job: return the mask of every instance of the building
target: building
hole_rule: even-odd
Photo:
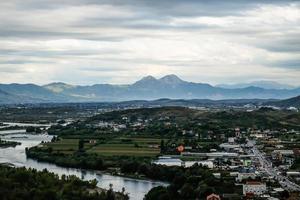
[[[178,158],[175,158],[162,156],[157,160],[153,161],[152,163],[157,165],[174,166],[182,166],[186,168],[192,167],[192,166],[196,164],[204,166],[208,168],[213,168],[214,166],[213,162],[209,160],[197,161],[182,161],[182,160]]]
[[[228,143],[233,144],[235,141],[235,137],[229,137],[228,139]]]
[[[89,140],[89,143],[92,144],[96,144],[98,142],[95,140]]]
[[[276,153],[274,154],[279,153],[280,153],[280,154],[285,156],[290,155],[294,155],[294,151],[292,150],[274,150],[273,153]]]
[[[184,167],[189,168],[187,167],[191,167],[196,164],[201,165],[207,167],[211,169],[215,166],[214,165],[212,161],[204,160],[202,161],[188,161],[184,162]]]
[[[239,149],[240,147],[241,146],[237,144],[223,143],[219,145],[219,147],[226,150],[227,151],[234,150],[235,149]]]
[[[256,195],[261,195],[267,191],[266,184],[261,182],[252,181],[250,182],[246,182],[246,184],[243,184],[243,195],[247,195],[251,194]]]
[[[236,138],[240,138],[241,135],[240,128],[235,128],[235,136]]]
[[[257,175],[254,173],[238,173],[238,175],[236,179],[237,181],[242,182],[243,180],[250,179],[255,179]]]
[[[168,157],[159,157],[159,159],[153,162],[154,164],[158,165],[173,166],[183,166],[184,164],[184,163],[181,159]]]
[[[242,159],[243,165],[243,166],[248,167],[250,167],[252,163],[252,160],[250,159],[244,159],[243,161]]]
[[[220,196],[216,194],[212,193],[213,194],[208,195],[206,199],[207,200],[221,200]]]

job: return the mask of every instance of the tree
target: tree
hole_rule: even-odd
[[[165,151],[165,147],[164,140],[161,140],[160,149],[160,153],[164,153]]]
[[[181,195],[183,199],[192,199],[194,195],[194,190],[192,185],[188,183],[186,183],[186,185],[185,183],[181,189]]]
[[[113,184],[109,184],[110,189],[107,191],[107,195],[106,199],[109,200],[115,200],[116,199],[115,194],[113,190]]]
[[[171,199],[168,196],[167,190],[166,188],[162,186],[158,186],[153,188],[146,194],[145,199],[146,200],[162,200],[162,199],[166,200]]]
[[[78,145],[78,149],[79,151],[83,151],[84,147],[84,140],[80,139]]]
[[[35,128],[31,126],[30,126],[26,128],[26,132],[28,133],[32,133],[35,132]]]

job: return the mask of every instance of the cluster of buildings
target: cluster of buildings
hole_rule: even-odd
[[[120,124],[112,122],[108,122],[100,121],[100,122],[94,125],[94,127],[99,128],[103,128],[112,129],[114,133],[115,132],[119,132],[120,130],[128,128],[127,127],[127,125],[125,124]]]
[[[190,148],[186,148],[180,155],[164,156],[153,162],[155,164],[171,166],[177,166],[190,167],[197,163],[199,165],[205,166],[216,171],[227,171],[230,177],[234,177],[236,186],[241,186],[244,198],[249,199],[258,198],[270,200],[275,200],[279,199],[281,193],[286,190],[277,184],[276,186],[277,181],[272,177],[263,172],[260,160],[253,152],[253,144],[247,141],[243,143],[239,142],[240,136],[240,130],[236,129],[236,133],[235,137],[229,137],[225,143],[221,143],[217,149],[212,149],[208,152],[198,152],[194,151]],[[274,162],[277,160],[289,167],[293,164],[294,160],[300,155],[300,149],[284,149],[284,144],[278,148],[271,151],[270,159]],[[259,141],[267,138],[271,139],[272,144],[278,145],[278,138],[270,137],[274,131],[267,130],[262,131],[253,131],[250,137],[254,138]],[[300,172],[293,172],[289,171],[285,174],[289,177],[292,177],[300,179]],[[212,196],[208,196],[207,199],[219,199],[223,198],[216,194],[212,194]],[[212,173],[216,178],[220,178],[222,173]],[[270,186],[269,182],[275,185],[274,186]],[[194,160],[192,161],[183,161],[185,160]]]

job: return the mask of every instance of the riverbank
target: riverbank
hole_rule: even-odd
[[[44,147],[40,145],[27,149],[26,150],[26,156],[39,162],[43,162],[52,163],[62,167],[74,168],[78,168],[88,170],[96,170],[102,174],[106,174],[128,178],[143,180],[161,180],[148,177],[144,174],[138,173],[136,172],[139,167],[146,168],[152,165],[151,163],[152,159],[151,157],[144,157],[122,156],[101,156],[97,154],[92,153],[80,152],[76,152],[72,154],[57,153],[52,150]],[[162,181],[167,181],[163,179]],[[142,172],[142,168],[140,171]]]

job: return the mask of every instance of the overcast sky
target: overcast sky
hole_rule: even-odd
[[[185,80],[196,82],[204,82],[214,84],[248,82],[256,80],[270,80],[300,86],[300,1],[236,0],[229,1],[171,0],[23,0],[0,1],[0,83],[10,83],[14,82],[43,84],[56,81],[78,84],[113,83],[118,84],[131,83],[144,76],[149,75],[160,77],[169,74],[175,74]]]

